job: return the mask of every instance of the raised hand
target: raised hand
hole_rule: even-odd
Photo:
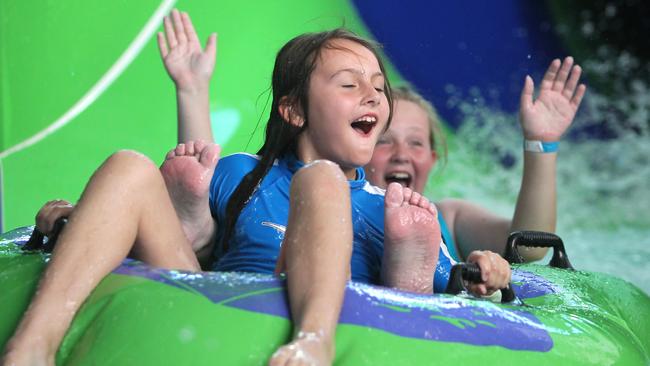
[[[160,31],[157,36],[160,53],[167,71],[179,91],[187,91],[191,92],[207,90],[214,68],[216,56],[216,33],[210,34],[204,50],[202,48],[189,16],[185,11],[181,13],[175,8],[170,15],[164,18],[165,35]]]
[[[538,97],[533,101],[534,84],[531,76],[526,76],[525,82],[520,101],[520,120],[524,133],[524,137],[529,140],[539,140],[547,142],[558,141],[572,122],[586,90],[586,86],[578,83],[582,71],[579,65],[573,65],[574,61],[572,57],[566,57],[562,63],[558,58],[552,61],[543,78]]]

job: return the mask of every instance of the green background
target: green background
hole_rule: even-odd
[[[5,151],[51,125],[75,105],[102,77],[125,51],[164,1],[94,1],[68,0],[63,2],[10,0],[0,2],[0,151]],[[30,224],[41,205],[51,199],[77,200],[91,174],[108,155],[120,149],[135,149],[161,163],[164,154],[176,144],[176,109],[173,84],[164,71],[153,33],[145,46],[107,89],[88,107],[66,125],[36,144],[1,159],[3,231]],[[340,26],[344,26],[364,36],[370,36],[347,0],[304,1],[292,0],[244,2],[228,0],[200,1],[168,1],[167,4],[189,12],[202,41],[212,32],[218,32],[217,64],[211,87],[211,114],[214,133],[225,154],[241,151],[257,152],[263,136],[273,60],[280,47],[297,34]]]

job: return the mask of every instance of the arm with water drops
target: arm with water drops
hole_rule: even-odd
[[[558,142],[572,123],[586,90],[586,86],[579,83],[581,72],[580,66],[574,65],[572,57],[566,57],[562,63],[559,59],[553,60],[543,78],[537,98],[533,98],[534,85],[531,76],[526,76],[520,102],[520,121],[523,131],[524,139],[528,141],[539,141],[546,144]],[[556,167],[557,151],[545,152],[533,152],[526,149],[524,153],[523,176],[510,231],[531,230],[555,232],[557,209],[556,184]],[[525,248],[520,252],[527,261],[539,260],[546,254],[547,248]]]
[[[514,214],[512,220],[499,216],[469,201],[454,199],[447,199],[439,202],[438,207],[452,230],[452,235],[463,258],[467,258],[470,252],[477,250],[487,250],[503,254],[507,238],[510,232],[520,230],[532,230],[554,232],[556,221],[556,164],[557,152],[538,152],[524,151],[524,166],[522,182]],[[572,122],[586,89],[584,85],[578,85],[581,72],[580,66],[574,66],[572,57],[567,57],[562,63],[558,58],[551,63],[542,81],[538,98],[533,98],[534,86],[532,78],[527,75],[521,96],[520,119],[525,140],[553,143],[559,141]],[[528,262],[540,259],[545,255],[546,249],[538,248],[530,249],[522,248],[521,253]]]

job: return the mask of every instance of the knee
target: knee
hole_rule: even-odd
[[[106,173],[117,176],[127,182],[131,183],[153,179],[158,179],[160,174],[156,165],[153,161],[141,153],[131,150],[121,150],[112,154],[102,165],[99,170]]]
[[[317,160],[308,164],[294,174],[291,184],[292,191],[316,191],[321,194],[348,192],[349,190],[345,175],[338,165],[328,160]]]

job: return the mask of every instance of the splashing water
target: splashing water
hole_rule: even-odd
[[[650,145],[650,88],[647,82],[633,78],[626,82],[628,92],[611,99],[590,88],[573,124],[562,141],[558,157],[558,222],[557,233],[563,238],[571,261],[577,269],[604,272],[626,279],[650,294]],[[522,135],[516,115],[502,112],[488,106],[483,97],[474,88],[467,97],[452,95],[449,100],[463,112],[465,120],[450,148],[449,161],[443,171],[433,175],[427,194],[430,198],[457,197],[476,202],[496,213],[511,217],[521,181],[522,161]],[[631,63],[629,55],[624,55],[625,60],[611,60],[600,64],[594,61],[584,64],[587,71],[609,70],[613,65]],[[604,139],[591,137],[594,125],[604,126],[608,136]]]

